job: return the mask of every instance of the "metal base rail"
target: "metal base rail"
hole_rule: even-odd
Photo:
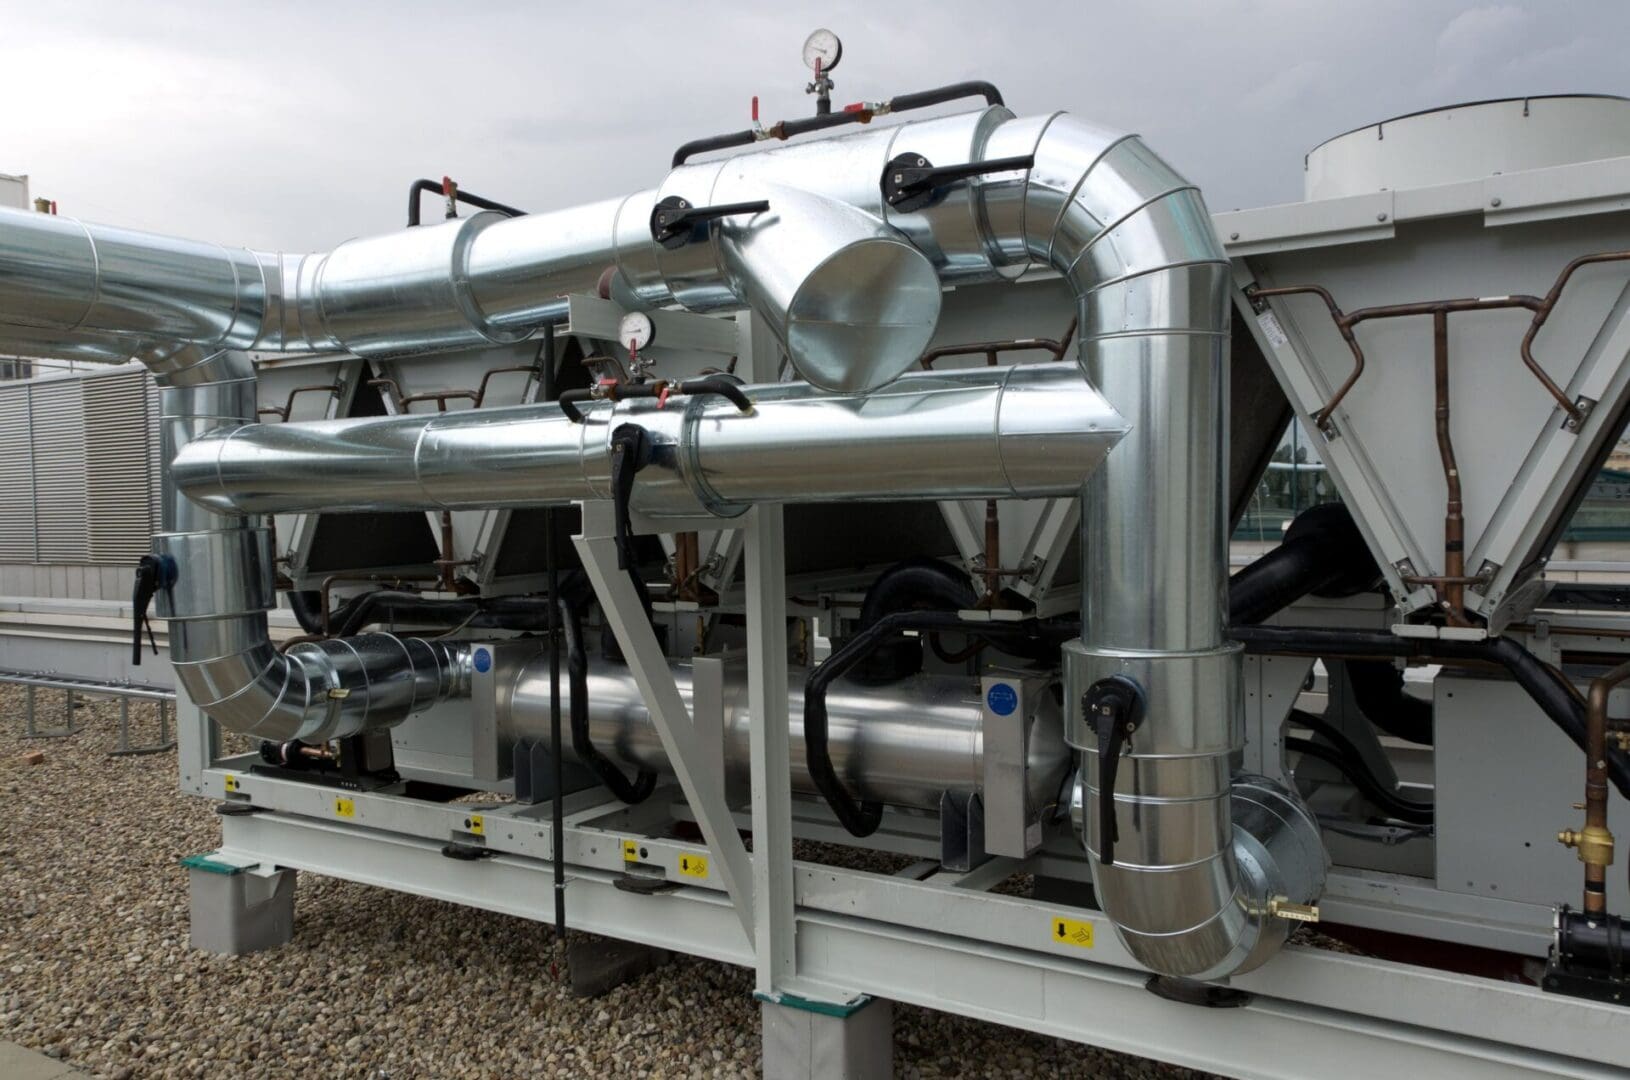
[[[1630,1062],[1630,1036],[1615,1008],[1546,994],[1535,988],[1293,946],[1262,972],[1233,980],[1252,997],[1242,1008],[1215,1011],[1154,998],[1100,914],[946,885],[801,863],[794,873],[799,973],[810,982],[966,1015],[1062,1038],[1242,1077],[1358,1077],[1407,1068],[1431,1077],[1619,1076]],[[548,859],[505,852],[472,863],[449,860],[437,842],[361,824],[275,812],[223,818],[223,859],[297,869],[546,922],[553,918]],[[568,836],[567,922],[571,927],[741,965],[752,965],[755,955],[718,883],[676,875],[678,888],[648,896],[616,887],[620,872],[575,861],[592,846],[621,858],[620,846],[593,839],[595,831],[574,826]],[[1091,947],[1051,940],[1058,917],[1093,927]],[[487,819],[486,835],[506,836],[514,823]],[[548,845],[543,815],[534,818],[535,844]],[[604,806],[569,816],[605,816]]]
[[[150,684],[104,681],[52,672],[28,672],[0,669],[0,682],[24,686],[26,690],[25,721],[25,737],[32,739],[67,738],[83,730],[74,725],[74,715],[79,695],[113,697],[118,698],[120,710],[117,745],[109,756],[135,756],[159,753],[174,749],[176,744],[171,732],[170,712],[175,700],[175,691]],[[155,743],[131,746],[129,731],[129,705],[132,700],[152,701],[158,704],[159,735]],[[60,728],[42,729],[37,726],[37,692],[42,689],[64,691],[64,722]]]

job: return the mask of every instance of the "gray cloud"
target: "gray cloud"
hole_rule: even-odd
[[[745,126],[750,96],[760,94],[767,120],[808,111],[798,47],[814,25],[831,25],[847,45],[835,96],[846,102],[977,76],[998,83],[1019,113],[1063,109],[1136,130],[1202,186],[1215,209],[1298,199],[1303,153],[1329,135],[1394,114],[1466,99],[1569,91],[1624,92],[1616,45],[1630,39],[1630,5],[1610,0],[1469,3],[1446,0],[1185,0],[995,3],[960,0],[893,8],[841,0],[748,7],[710,0],[665,7],[619,0],[567,7],[533,3],[306,2],[0,2],[0,171],[31,173],[33,188],[77,216],[237,244],[305,250],[400,226],[408,180],[449,173],[470,189],[539,210],[623,193],[660,180],[674,145],[690,137]]]

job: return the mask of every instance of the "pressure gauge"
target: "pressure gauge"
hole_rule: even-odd
[[[808,38],[803,47],[803,59],[807,67],[824,73],[829,72],[838,65],[842,55],[842,44],[834,33],[826,29],[817,29]]]
[[[654,334],[654,326],[650,317],[642,312],[631,312],[622,316],[618,327],[619,344],[635,352],[643,349],[652,341]]]

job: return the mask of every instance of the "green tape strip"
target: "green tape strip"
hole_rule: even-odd
[[[244,872],[244,868],[213,860],[208,853],[187,856],[181,860],[181,865],[189,869],[195,869],[205,872],[230,876]]]
[[[869,995],[862,995],[849,1002],[837,1003],[813,1000],[789,993],[769,994],[755,990],[753,997],[761,1002],[789,1007],[821,1015],[844,1019],[853,1015],[872,1002],[873,998]]]

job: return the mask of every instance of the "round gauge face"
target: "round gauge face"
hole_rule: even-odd
[[[626,348],[637,350],[645,348],[651,341],[654,335],[654,326],[649,316],[641,312],[631,312],[624,315],[619,322],[619,343]]]
[[[829,30],[819,28],[809,36],[803,47],[803,58],[806,66],[825,72],[829,72],[838,65],[842,54],[842,46],[837,36]]]

